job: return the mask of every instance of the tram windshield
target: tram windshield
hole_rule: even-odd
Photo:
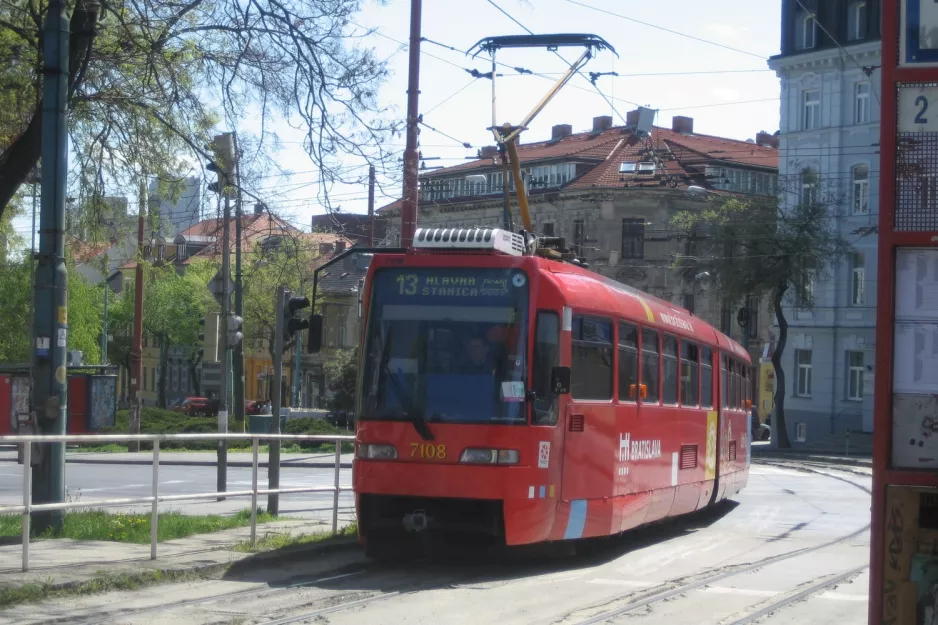
[[[523,423],[525,419],[526,324],[528,305],[528,279],[522,271],[514,269],[395,268],[381,270],[374,275],[363,382],[361,419],[419,420],[429,422],[488,423]]]

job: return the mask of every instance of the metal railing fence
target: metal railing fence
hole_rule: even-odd
[[[124,435],[120,434],[94,435],[31,435],[0,436],[0,445],[15,444],[22,447],[23,472],[23,505],[0,506],[0,514],[22,514],[22,571],[27,573],[29,565],[30,517],[31,512],[93,508],[123,505],[151,504],[150,559],[156,559],[160,503],[235,497],[251,497],[251,545],[256,543],[257,499],[259,495],[333,492],[332,533],[338,533],[339,493],[353,489],[340,487],[342,443],[355,441],[353,436],[252,434],[199,434]],[[152,442],[152,495],[145,497],[91,500],[41,504],[32,504],[32,473],[31,469],[33,444],[62,443],[118,443],[131,441]],[[252,485],[250,490],[167,495],[159,495],[160,442],[199,441],[200,440],[252,441]],[[260,442],[275,440],[297,442],[335,443],[334,472],[334,486],[264,489],[258,489],[258,467]]]

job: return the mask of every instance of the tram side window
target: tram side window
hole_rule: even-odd
[[[536,397],[533,408],[534,412],[534,423],[538,425],[555,425],[558,420],[558,413],[556,399],[553,395],[550,384],[552,369],[559,364],[559,323],[558,316],[555,312],[540,311],[537,316],[536,339],[534,350],[532,382]]]
[[[698,406],[698,371],[699,349],[697,344],[681,340],[681,405],[694,407]]]
[[[637,386],[638,370],[638,335],[637,328],[631,324],[619,323],[619,382],[618,399],[626,401],[636,401],[639,394]]]
[[[721,381],[720,402],[722,407],[725,409],[729,407],[729,403],[728,386],[729,382],[727,357],[725,355],[721,355],[720,359],[721,363],[721,373],[720,377]]]
[[[665,334],[663,342],[663,402],[666,404],[678,404],[678,353],[677,338]]]
[[[729,393],[727,403],[727,407],[734,410],[737,406],[737,393],[736,362],[732,358],[728,358],[728,372]]]
[[[611,320],[584,316],[575,316],[573,320],[572,333],[571,394],[574,399],[599,400],[612,400],[613,388],[613,340]]]
[[[732,376],[733,390],[733,402],[732,407],[738,410],[741,406],[741,389],[740,366],[738,361],[732,360],[732,370],[733,378]]]
[[[641,348],[642,360],[641,383],[645,385],[647,389],[646,396],[642,399],[643,403],[657,404],[659,400],[659,336],[657,331],[651,330],[643,330],[642,335],[642,344]]]
[[[712,385],[713,381],[712,362],[712,351],[708,348],[702,348],[701,355],[701,407],[706,408],[713,408],[713,390]]]

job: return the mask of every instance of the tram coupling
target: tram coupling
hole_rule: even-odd
[[[404,530],[410,533],[418,533],[426,531],[429,525],[429,518],[424,510],[418,510],[412,513],[405,514],[402,521]]]

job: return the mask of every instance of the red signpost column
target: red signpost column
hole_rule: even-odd
[[[869,624],[917,625],[927,610],[938,610],[938,509],[938,37],[938,4],[933,0],[882,0],[882,60],[878,288],[877,307],[871,566]]]

